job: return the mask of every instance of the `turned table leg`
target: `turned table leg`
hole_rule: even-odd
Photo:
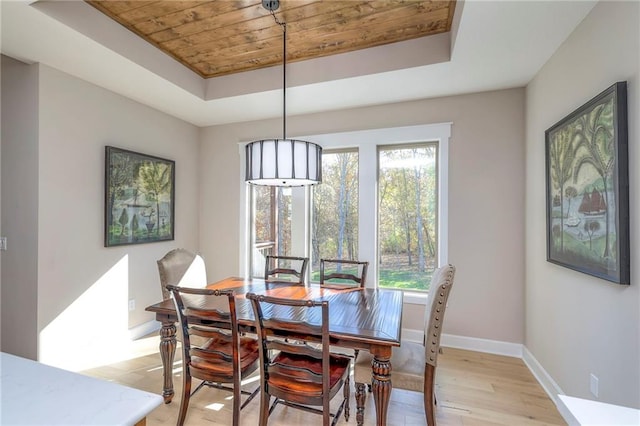
[[[387,414],[391,391],[392,390],[391,373],[390,353],[379,353],[374,355],[374,359],[372,362],[372,388],[373,396],[376,408],[376,426],[386,426]]]
[[[356,426],[362,426],[364,423],[364,418],[365,400],[366,396],[365,389],[366,385],[363,383],[357,383],[356,381],[355,386],[356,412]]]
[[[169,320],[163,320],[160,332],[160,340],[159,349],[162,361],[164,382],[163,387],[163,396],[165,404],[167,404],[171,402],[174,395],[172,371],[176,347],[176,327],[174,322]]]

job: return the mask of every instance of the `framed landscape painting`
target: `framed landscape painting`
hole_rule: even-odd
[[[105,155],[105,247],[132,244],[136,244],[170,240],[174,239],[175,162],[173,161],[113,147],[107,145]]]
[[[620,284],[629,284],[630,275],[629,238],[629,206],[627,136],[627,107],[626,82],[617,82],[550,128],[545,132],[546,150],[547,261]]]

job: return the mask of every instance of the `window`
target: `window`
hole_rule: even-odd
[[[323,150],[322,163],[322,170],[323,182],[313,188],[313,195],[311,249],[311,282],[319,282],[320,258],[358,260],[358,188],[359,184],[358,173],[358,152],[354,150],[341,150],[337,151]]]
[[[291,255],[291,188],[280,188],[264,186],[251,186],[252,209],[251,234],[252,238],[251,269],[253,277],[263,277],[265,268],[265,255]]]
[[[367,285],[405,289],[405,299],[412,298],[411,291],[428,290],[432,268],[447,263],[448,149],[451,123],[445,123],[332,134],[303,136],[299,138],[313,141],[323,146],[323,184],[309,188],[271,188],[251,187],[242,182],[245,206],[243,220],[247,224],[240,239],[251,243],[241,247],[241,274],[262,276],[264,267],[259,264],[266,253],[260,250],[283,250],[289,255],[311,257],[311,281],[317,281],[320,257],[355,258],[369,262]],[[244,174],[244,148],[240,146],[240,172]],[[417,302],[425,299],[418,297],[410,300]]]
[[[432,273],[438,263],[437,236],[437,143],[418,143],[407,145],[378,147],[378,284],[382,287],[418,290],[428,290]]]

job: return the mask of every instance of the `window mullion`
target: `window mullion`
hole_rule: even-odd
[[[367,287],[377,287],[377,268],[378,266],[376,261],[377,255],[377,161],[377,148],[375,143],[363,143],[359,148],[359,238],[359,256],[360,260],[369,261],[369,268],[367,274]]]

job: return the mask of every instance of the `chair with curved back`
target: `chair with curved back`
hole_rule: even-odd
[[[393,349],[391,360],[392,369],[391,378],[394,388],[424,392],[424,404],[426,421],[428,426],[435,426],[435,397],[434,390],[437,361],[440,350],[440,340],[444,315],[447,302],[454,281],[455,267],[451,265],[447,265],[434,270],[425,313],[424,342],[418,343],[404,340],[399,347]],[[356,387],[356,395],[357,411],[356,415],[357,425],[362,425],[364,418],[365,384],[371,383],[371,365],[373,358],[369,353],[361,352],[356,360],[354,368],[354,380]]]
[[[279,256],[267,255],[265,259],[265,269],[264,280],[271,282],[289,282],[293,284],[305,285],[305,278],[308,261],[308,257]]]
[[[329,302],[297,299],[287,299],[249,293],[245,296],[252,304],[260,348],[260,382],[261,396],[259,425],[267,426],[268,417],[278,404],[322,414],[324,426],[328,426],[333,416],[332,426],[336,424],[343,410],[345,419],[349,419],[350,375],[351,357],[330,353],[329,326]],[[283,330],[301,336],[313,336],[320,338],[321,344],[319,348],[311,345],[291,343],[276,337]],[[343,387],[343,399],[335,414],[330,412],[330,401]],[[271,397],[275,398],[271,406]]]
[[[367,271],[369,262],[337,259],[320,259],[320,287],[339,289],[360,288],[365,288]]]
[[[170,285],[166,287],[173,298],[181,331],[183,336],[182,349],[183,382],[182,395],[177,425],[183,425],[187,414],[190,397],[204,386],[233,390],[233,425],[238,426],[240,421],[240,412],[257,394],[259,387],[252,392],[241,390],[241,381],[257,370],[259,366],[258,340],[240,335],[237,321],[235,299],[233,290],[199,289]],[[191,393],[192,378],[203,380]],[[249,395],[241,405],[241,394]],[[223,386],[222,384],[232,384],[231,388]]]
[[[366,283],[366,279],[369,262],[337,259],[320,259],[320,287],[339,290],[360,289],[364,288]],[[359,349],[353,349],[353,355],[355,359],[359,354]],[[344,348],[336,348],[335,351],[344,352]]]
[[[166,287],[167,285],[182,286],[196,288],[202,288],[206,287],[207,283],[206,271],[204,261],[202,257],[187,250],[182,248],[178,248],[170,251],[161,259],[157,261],[163,300],[168,299],[170,295]]]

